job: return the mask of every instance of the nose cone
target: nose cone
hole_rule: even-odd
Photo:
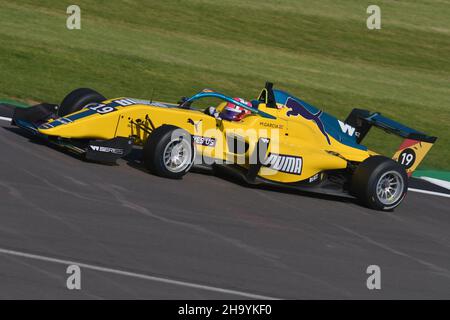
[[[43,124],[38,127],[38,131],[43,134],[51,136],[72,137],[71,131],[73,127],[74,121],[68,118],[63,117],[48,122]]]
[[[64,138],[89,139],[109,139],[113,138],[119,117],[119,115],[115,113],[105,114],[101,115],[93,110],[89,109],[84,109],[76,113],[50,121],[38,127],[38,131],[43,134],[50,136],[58,136]]]

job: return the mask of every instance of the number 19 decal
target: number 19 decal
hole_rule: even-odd
[[[403,165],[404,165],[406,169],[409,169],[414,163],[416,158],[416,154],[413,149],[409,148],[407,148],[401,152],[398,158],[398,162]]]
[[[95,111],[100,114],[104,114],[112,112],[116,110],[114,107],[107,105],[103,104],[99,104],[97,105],[87,106],[87,108]]]
[[[119,99],[111,102],[106,105],[104,104],[91,104],[86,106],[86,108],[93,110],[100,114],[106,114],[118,110],[114,107],[124,107],[136,104],[134,100],[130,99]]]

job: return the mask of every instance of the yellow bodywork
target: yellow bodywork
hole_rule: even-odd
[[[270,139],[268,153],[293,156],[301,159],[301,170],[295,174],[275,170],[270,167],[263,166],[259,172],[259,176],[269,180],[287,183],[300,181],[313,177],[324,170],[345,169],[349,161],[356,162],[361,162],[374,153],[368,150],[362,150],[345,145],[330,136],[331,143],[327,142],[317,126],[313,122],[301,117],[287,117],[287,107],[269,108],[262,102],[257,109],[272,115],[277,119],[271,119],[252,114],[237,122],[219,120],[199,110],[177,108],[173,105],[153,102],[136,102],[130,103],[128,98],[117,98],[102,102],[103,108],[107,107],[116,101],[126,101],[123,106],[116,103],[112,111],[110,109],[84,109],[60,119],[55,119],[38,128],[39,132],[45,135],[73,139],[111,139],[117,137],[133,137],[137,145],[143,145],[151,132],[145,128],[153,129],[165,124],[169,124],[184,129],[192,135],[205,138],[214,138],[215,146],[210,146],[196,143],[197,154],[224,161],[237,161],[242,167],[247,167],[249,157],[255,151],[257,139],[264,138]],[[230,151],[227,141],[227,137],[235,137],[247,141],[248,147],[245,153],[238,155]],[[223,108],[224,103],[217,108]]]

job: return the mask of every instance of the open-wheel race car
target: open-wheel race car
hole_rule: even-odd
[[[355,108],[343,122],[283,90],[275,90],[270,82],[266,84],[258,98],[250,101],[235,98],[207,89],[188,98],[183,97],[179,103],[165,103],[124,97],[108,99],[93,90],[84,88],[75,90],[66,96],[60,105],[45,103],[27,108],[16,108],[12,123],[51,143],[81,155],[92,161],[113,163],[119,158],[127,156],[135,146],[142,147],[142,157],[145,167],[154,174],[169,178],[180,178],[189,171],[194,164],[224,167],[234,172],[251,184],[264,183],[287,186],[302,190],[357,198],[368,207],[380,210],[391,210],[402,202],[408,187],[408,177],[420,163],[436,139],[383,116],[379,113]],[[361,144],[372,125],[404,138],[403,143],[392,158],[380,155]],[[209,104],[200,108],[205,101]],[[210,100],[217,100],[213,105]]]

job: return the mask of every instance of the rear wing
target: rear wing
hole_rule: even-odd
[[[437,139],[437,137],[430,136],[406,126],[393,120],[383,116],[379,113],[361,109],[353,109],[345,121],[348,124],[356,129],[356,137],[358,144],[362,141],[369,131],[372,126],[377,127],[387,132],[405,138],[399,147],[399,148],[392,158],[404,166],[409,176],[416,169]]]

